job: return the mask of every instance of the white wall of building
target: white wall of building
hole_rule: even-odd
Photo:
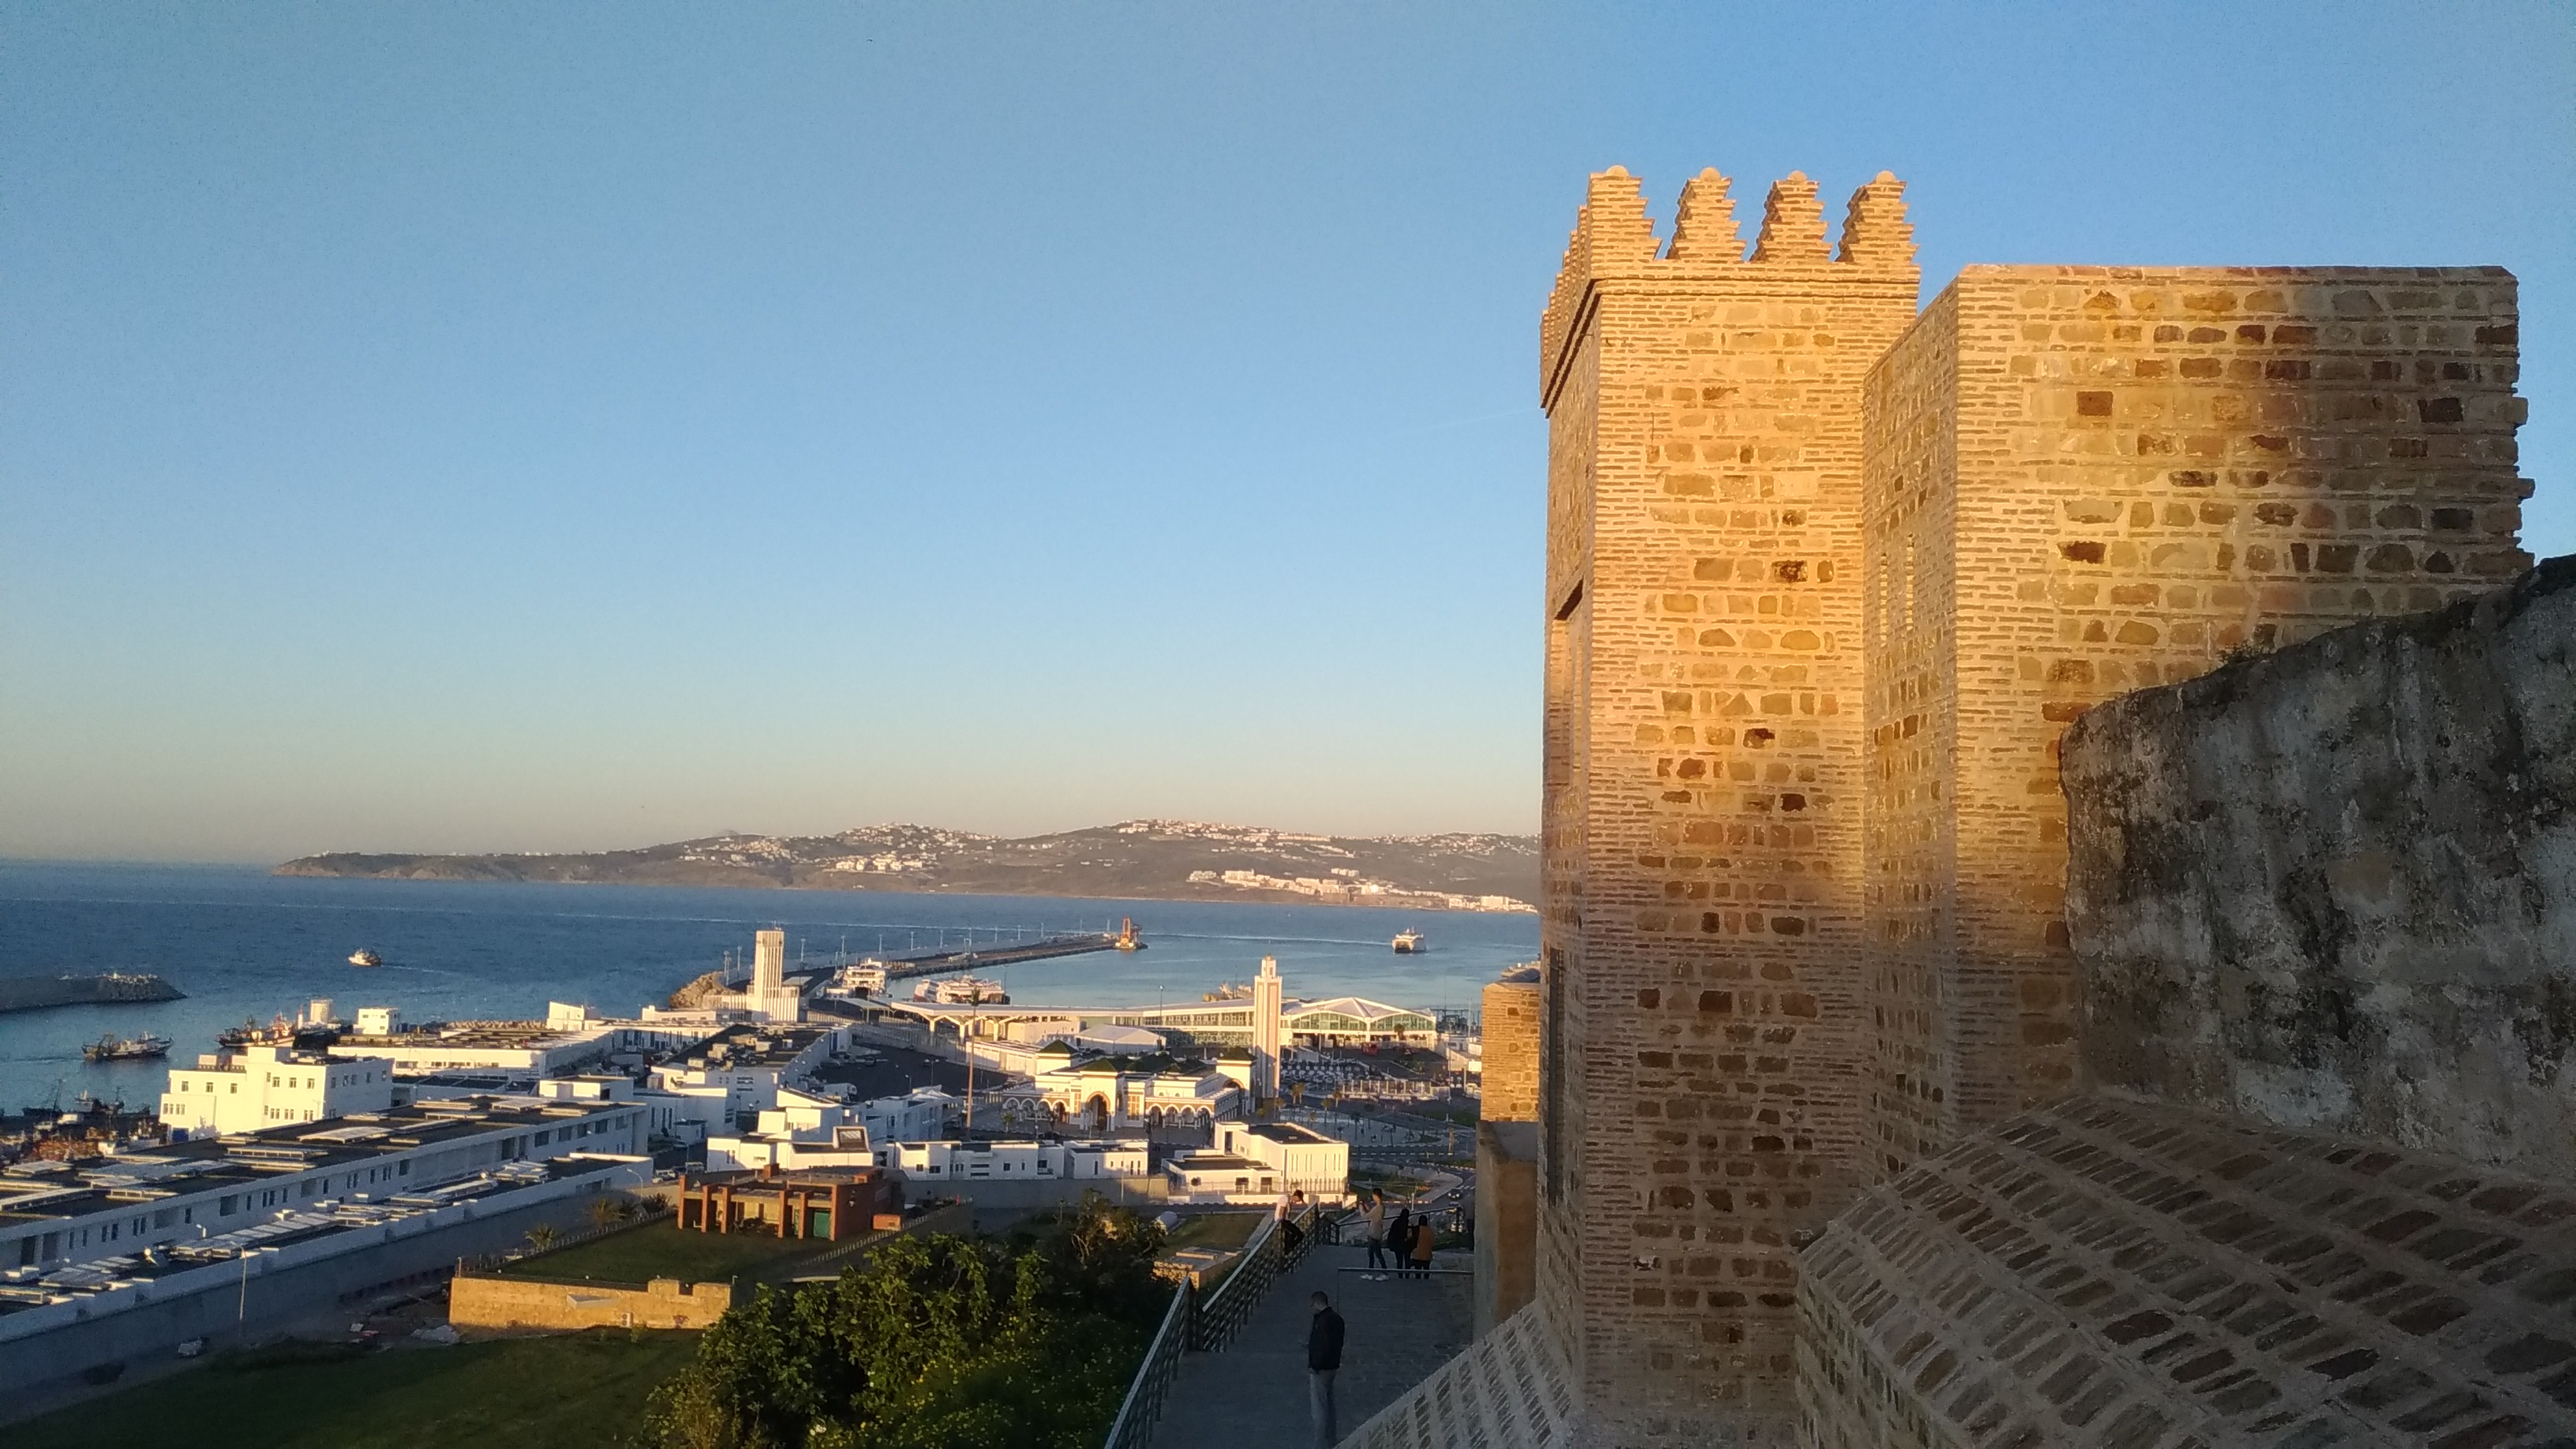
[[[201,1059],[197,1068],[172,1068],[158,1111],[163,1124],[197,1135],[245,1133],[292,1123],[312,1122],[359,1112],[380,1112],[392,1107],[393,1085],[390,1065],[375,1059],[326,1058],[277,1046],[257,1046]]]

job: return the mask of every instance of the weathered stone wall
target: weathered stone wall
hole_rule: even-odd
[[[2068,735],[2064,777],[2072,810],[2068,903],[2085,982],[2084,1062],[2095,1086],[2463,1158],[2555,1181],[2576,1181],[2576,557],[2545,564],[2514,586],[2435,613],[2353,626],[2181,685],[2133,694],[2087,713]]]
[[[1724,178],[1706,171],[1685,188],[1671,244],[1660,256],[1636,181],[1617,170],[1595,177],[1542,326],[1542,391],[1551,419],[1543,942],[1545,966],[1538,1298],[1579,1386],[1590,1441],[1620,1444],[1778,1435],[1792,1416],[1793,1235],[1816,1228],[1861,1185],[1854,1044],[1859,1038],[1860,378],[1912,317],[1918,285],[1897,181],[1884,176],[1855,195],[1837,257],[1812,182],[1794,175],[1773,188],[1755,253],[1747,259]]]
[[[670,1279],[658,1279],[642,1287],[581,1281],[556,1282],[528,1278],[460,1273],[450,1283],[449,1322],[457,1327],[504,1331],[572,1331],[602,1327],[703,1329],[727,1311],[733,1297],[729,1283],[685,1283]]]
[[[2074,968],[2061,896],[2068,820],[2056,777],[2059,734],[2084,708],[2125,691],[2198,676],[2235,648],[2291,642],[2358,618],[2433,607],[2505,580],[2529,562],[2516,543],[2519,505],[2516,284],[2502,269],[1969,267],[1869,376],[1866,478],[1870,792],[1867,862],[1872,1049],[1868,1140],[1874,1167],[1891,1174],[1986,1124],[2075,1090],[2078,1034]]]

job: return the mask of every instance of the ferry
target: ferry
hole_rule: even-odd
[[[1418,931],[1406,930],[1393,937],[1392,948],[1395,954],[1413,954],[1420,953],[1427,949],[1422,935]]]
[[[998,982],[971,976],[962,976],[943,980],[921,982],[915,986],[912,999],[917,1002],[947,1005],[1010,1004],[1009,998]]]
[[[382,963],[380,956],[371,950],[363,948],[351,954],[347,959],[351,965],[359,967],[379,967]]]
[[[172,1044],[168,1038],[147,1034],[135,1038],[119,1039],[112,1034],[102,1035],[98,1042],[84,1046],[83,1055],[86,1061],[93,1063],[161,1058],[166,1056]]]

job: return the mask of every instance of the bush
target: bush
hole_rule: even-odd
[[[1011,1242],[952,1236],[894,1238],[835,1282],[785,1294],[766,1285],[707,1330],[694,1363],[655,1394],[644,1442],[665,1449],[1092,1449],[1113,1418],[1135,1367],[1167,1304],[1170,1288],[1152,1276],[1162,1234],[1151,1222],[1093,1200],[1059,1233]]]

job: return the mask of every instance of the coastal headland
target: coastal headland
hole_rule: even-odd
[[[904,824],[863,827],[828,836],[772,836],[732,833],[629,850],[551,854],[322,854],[291,860],[274,869],[279,876],[773,888],[1179,900],[1262,901],[1453,910],[1527,911],[1539,888],[1535,835],[1453,834],[1392,837],[1339,837],[1197,822],[1133,820],[1112,825],[1041,836],[1006,838]]]

